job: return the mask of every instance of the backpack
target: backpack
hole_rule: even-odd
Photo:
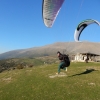
[[[64,53],[63,58],[63,59],[66,65],[66,67],[69,67],[70,64],[70,60],[68,56],[69,55],[65,55]]]

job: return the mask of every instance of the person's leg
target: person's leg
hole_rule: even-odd
[[[60,69],[63,69],[64,67],[64,62],[61,62],[58,67],[58,75],[60,73]]]
[[[66,70],[66,63],[64,62],[62,62],[62,67],[60,67],[64,70]]]
[[[67,71],[67,67],[64,67],[63,70]]]
[[[67,71],[67,67],[64,68],[66,68],[65,71]]]
[[[70,66],[70,61],[69,61],[66,63],[65,63],[64,67],[65,65],[64,70],[67,71],[67,67]]]
[[[67,66],[68,66],[64,61],[63,66],[63,70],[67,71]]]

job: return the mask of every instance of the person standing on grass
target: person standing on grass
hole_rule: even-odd
[[[85,62],[88,63],[89,58],[87,54],[86,57]]]
[[[60,69],[62,69],[66,71],[67,71],[67,67],[70,66],[70,61],[68,55],[62,54],[61,54],[58,50],[57,55],[60,61],[60,63],[58,67],[58,72],[55,74],[59,74],[60,73]]]

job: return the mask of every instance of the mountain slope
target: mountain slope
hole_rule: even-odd
[[[47,45],[39,47],[28,48],[28,49],[15,50],[3,53],[4,54],[0,54],[0,59],[14,58],[25,57],[34,57],[45,56],[56,55],[57,50],[58,51],[61,51],[63,54],[63,52],[68,54],[71,53],[69,54],[74,53],[86,53],[88,52],[98,54],[100,55],[100,43],[86,42],[58,42],[56,43]]]

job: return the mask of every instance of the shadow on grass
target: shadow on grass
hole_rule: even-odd
[[[98,71],[99,70],[91,69],[85,69],[87,70],[83,72],[78,74],[74,74],[74,75],[68,77],[71,77],[79,75],[88,74],[94,71]]]

